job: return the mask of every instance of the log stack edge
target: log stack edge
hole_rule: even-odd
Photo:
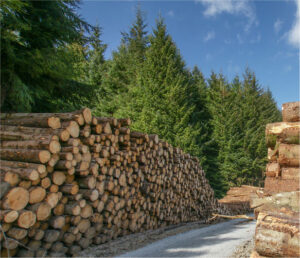
[[[283,122],[268,124],[266,127],[266,140],[268,147],[268,163],[266,169],[265,187],[263,191],[258,191],[252,196],[251,205],[255,210],[257,220],[255,236],[255,246],[251,256],[252,258],[267,257],[300,257],[300,180],[300,170],[299,166],[300,162],[300,144],[299,140],[300,128],[300,115],[299,110],[300,102],[292,102],[283,104],[282,111]]]
[[[213,212],[226,213],[226,209],[217,202],[197,158],[191,156],[161,140],[157,136],[131,131],[130,126],[131,120],[99,117],[94,117],[89,109],[85,108],[71,113],[25,113],[1,114],[0,189],[1,256],[75,256],[82,250],[93,244],[100,244],[124,235],[188,221],[194,221],[206,218]]]

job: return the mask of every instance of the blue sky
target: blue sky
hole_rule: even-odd
[[[79,12],[84,19],[91,24],[99,23],[103,30],[102,39],[108,46],[105,56],[110,59],[112,51],[116,50],[120,43],[122,31],[127,32],[135,17],[135,7],[139,2],[145,14],[146,21],[148,25],[147,30],[151,33],[159,13],[164,17],[167,28],[189,68],[197,65],[207,78],[212,71],[222,72],[230,82],[235,75],[242,75],[247,66],[254,71],[261,85],[265,88],[270,88],[280,108],[282,103],[299,100],[299,57],[300,35],[300,0],[263,1],[245,0],[207,0],[185,1],[85,1],[81,3]]]

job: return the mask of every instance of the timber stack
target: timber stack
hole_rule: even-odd
[[[251,196],[261,189],[261,188],[253,186],[247,185],[243,185],[240,187],[232,187],[227,191],[226,196],[219,200],[218,202],[223,205],[234,214],[242,214],[246,213],[254,211],[252,210],[250,206],[250,202]]]
[[[300,144],[299,140],[300,128],[300,114],[299,110],[300,102],[283,103],[282,110],[283,123],[274,123],[266,125],[266,140],[268,147],[268,158],[269,162],[266,168],[266,176],[264,190],[256,192],[251,201],[251,205],[255,210],[257,221],[255,237],[255,249],[250,257],[300,257],[300,190],[300,170],[299,166],[300,160]]]
[[[132,131],[129,127],[131,119],[122,119],[94,117],[88,108],[70,113],[27,113],[1,114],[1,128],[0,132],[1,146],[0,216],[1,228],[0,240],[1,246],[1,256],[75,256],[82,250],[93,244],[100,244],[120,236],[174,224],[207,218],[213,212],[226,213],[225,208],[218,204],[196,157],[191,156],[163,141],[157,136]]]

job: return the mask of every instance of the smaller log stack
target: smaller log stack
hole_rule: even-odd
[[[70,113],[31,113],[1,114],[1,124],[0,137],[1,143],[0,176],[0,217],[1,229],[0,236],[1,256],[41,257],[46,256],[73,256],[93,244],[100,244],[120,236],[182,222],[195,221],[209,217],[213,212],[226,213],[226,209],[217,203],[212,189],[209,185],[196,157],[191,156],[161,140],[157,136],[130,131],[130,119],[122,119],[94,117],[88,108]]]
[[[229,210],[234,214],[244,214],[252,211],[253,209],[250,208],[250,203],[251,195],[253,195],[257,191],[261,189],[258,187],[246,185],[242,185],[241,187],[232,187],[227,191],[226,196],[218,201],[221,205],[222,204]]]
[[[251,207],[255,208],[255,212],[257,219],[255,238],[255,248],[251,257],[300,257],[300,190],[300,181],[299,183],[300,173],[299,163],[300,161],[300,144],[299,140],[300,126],[300,115],[299,110],[300,102],[283,103],[282,110],[283,123],[274,123],[266,125],[266,140],[268,147],[268,158],[269,162],[266,168],[266,176],[264,190],[258,191],[252,196]]]
[[[269,162],[266,168],[265,190],[274,193],[299,190],[300,170],[299,166],[300,162],[300,125],[299,102],[292,102],[283,104],[282,109],[283,122],[268,124],[266,127],[266,141],[268,148],[268,158]]]

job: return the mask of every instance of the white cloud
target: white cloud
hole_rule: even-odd
[[[283,21],[282,21],[279,19],[277,19],[274,24],[274,30],[276,34],[278,34],[282,27]]]
[[[206,42],[215,38],[215,32],[213,31],[211,31],[207,33],[203,40],[205,42]]]
[[[224,12],[225,13],[233,14],[237,15],[241,14],[247,17],[248,21],[244,29],[247,31],[254,25],[258,25],[258,23],[255,12],[250,4],[250,0],[239,0],[241,1],[233,0],[196,0],[196,2],[199,2],[203,4],[206,8],[204,12],[204,15],[208,17],[215,16]]]
[[[288,42],[292,45],[296,47],[300,47],[300,0],[296,0],[297,9],[296,18],[296,19],[291,30],[288,33]]]
[[[167,16],[171,17],[175,17],[173,16],[175,15],[173,10],[171,10],[167,12]]]

